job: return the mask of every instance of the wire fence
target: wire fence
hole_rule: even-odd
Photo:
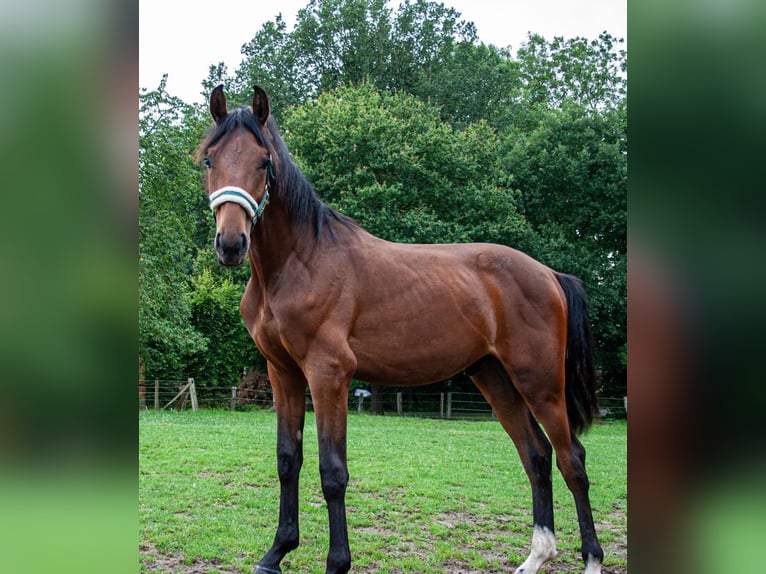
[[[199,408],[210,409],[247,410],[258,409],[273,410],[273,394],[269,385],[262,385],[257,388],[245,388],[208,385],[194,380],[168,380],[154,379],[139,383],[139,408],[143,410],[192,409],[193,400]],[[423,387],[384,387],[376,399],[377,412],[390,415],[432,418],[487,420],[496,418],[492,408],[480,392],[434,390],[432,385]],[[599,397],[599,418],[627,419],[627,397]],[[372,406],[370,392],[350,390],[348,400],[349,412],[370,412]],[[313,410],[311,395],[306,389],[306,406],[309,411]],[[189,391],[189,382],[193,383],[192,387],[193,395]]]

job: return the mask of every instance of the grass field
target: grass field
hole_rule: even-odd
[[[511,572],[525,559],[530,547],[532,521],[530,487],[513,445],[497,422],[466,422],[352,414],[349,419],[349,481],[347,504],[353,572],[422,574]],[[279,490],[275,459],[276,421],[274,413],[213,411],[151,412],[140,413],[139,515],[140,519],[140,572],[193,574],[250,572],[271,544],[277,523]],[[618,421],[596,424],[582,439],[588,453],[588,467],[596,527],[605,552],[604,574],[627,573],[626,423]],[[327,517],[319,481],[317,446],[313,415],[308,413],[304,436],[304,464],[301,476],[301,546],[286,557],[282,564],[284,573],[323,573],[328,543]],[[573,498],[554,469],[554,496],[558,557],[543,572],[581,572],[578,530]]]

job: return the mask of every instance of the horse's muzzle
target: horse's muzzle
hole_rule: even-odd
[[[244,260],[249,248],[249,239],[245,233],[232,233],[230,234],[217,232],[215,239],[215,247],[218,257],[219,263],[228,266],[235,266],[241,264]]]

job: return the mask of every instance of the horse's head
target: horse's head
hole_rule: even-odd
[[[229,265],[240,265],[249,251],[251,229],[258,221],[268,200],[268,190],[274,174],[270,151],[267,142],[268,130],[266,126],[270,111],[268,97],[264,90],[255,85],[252,109],[241,108],[228,112],[223,87],[219,85],[213,91],[210,98],[210,111],[215,124],[198,150],[198,159],[203,160],[207,171],[207,188],[216,223],[215,247],[220,264]]]

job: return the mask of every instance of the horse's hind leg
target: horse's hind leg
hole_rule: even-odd
[[[572,433],[571,437],[572,445],[572,453],[581,464],[585,486],[584,491],[579,498],[575,494],[575,501],[582,538],[582,558],[586,565],[585,574],[600,574],[603,560],[603,550],[598,542],[592,515],[592,511],[588,494],[589,483],[585,469],[585,448],[576,436]]]
[[[524,400],[512,384],[505,371],[498,361],[492,357],[487,357],[479,365],[478,371],[472,374],[471,378],[492,406],[501,424],[513,441],[529,479],[532,490],[534,527],[530,554],[524,563],[516,570],[516,574],[535,574],[544,563],[556,556],[556,547],[554,528],[551,472],[552,464],[552,448],[541,429],[532,416]]]
[[[545,430],[555,452],[557,465],[575,501],[582,543],[582,558],[585,565],[585,574],[600,574],[603,557],[603,551],[597,539],[589,497],[589,481],[585,468],[585,449],[570,428],[567,412],[563,381],[557,382],[542,370],[526,369],[517,369],[514,371],[510,370],[514,384],[525,400],[536,419]]]

